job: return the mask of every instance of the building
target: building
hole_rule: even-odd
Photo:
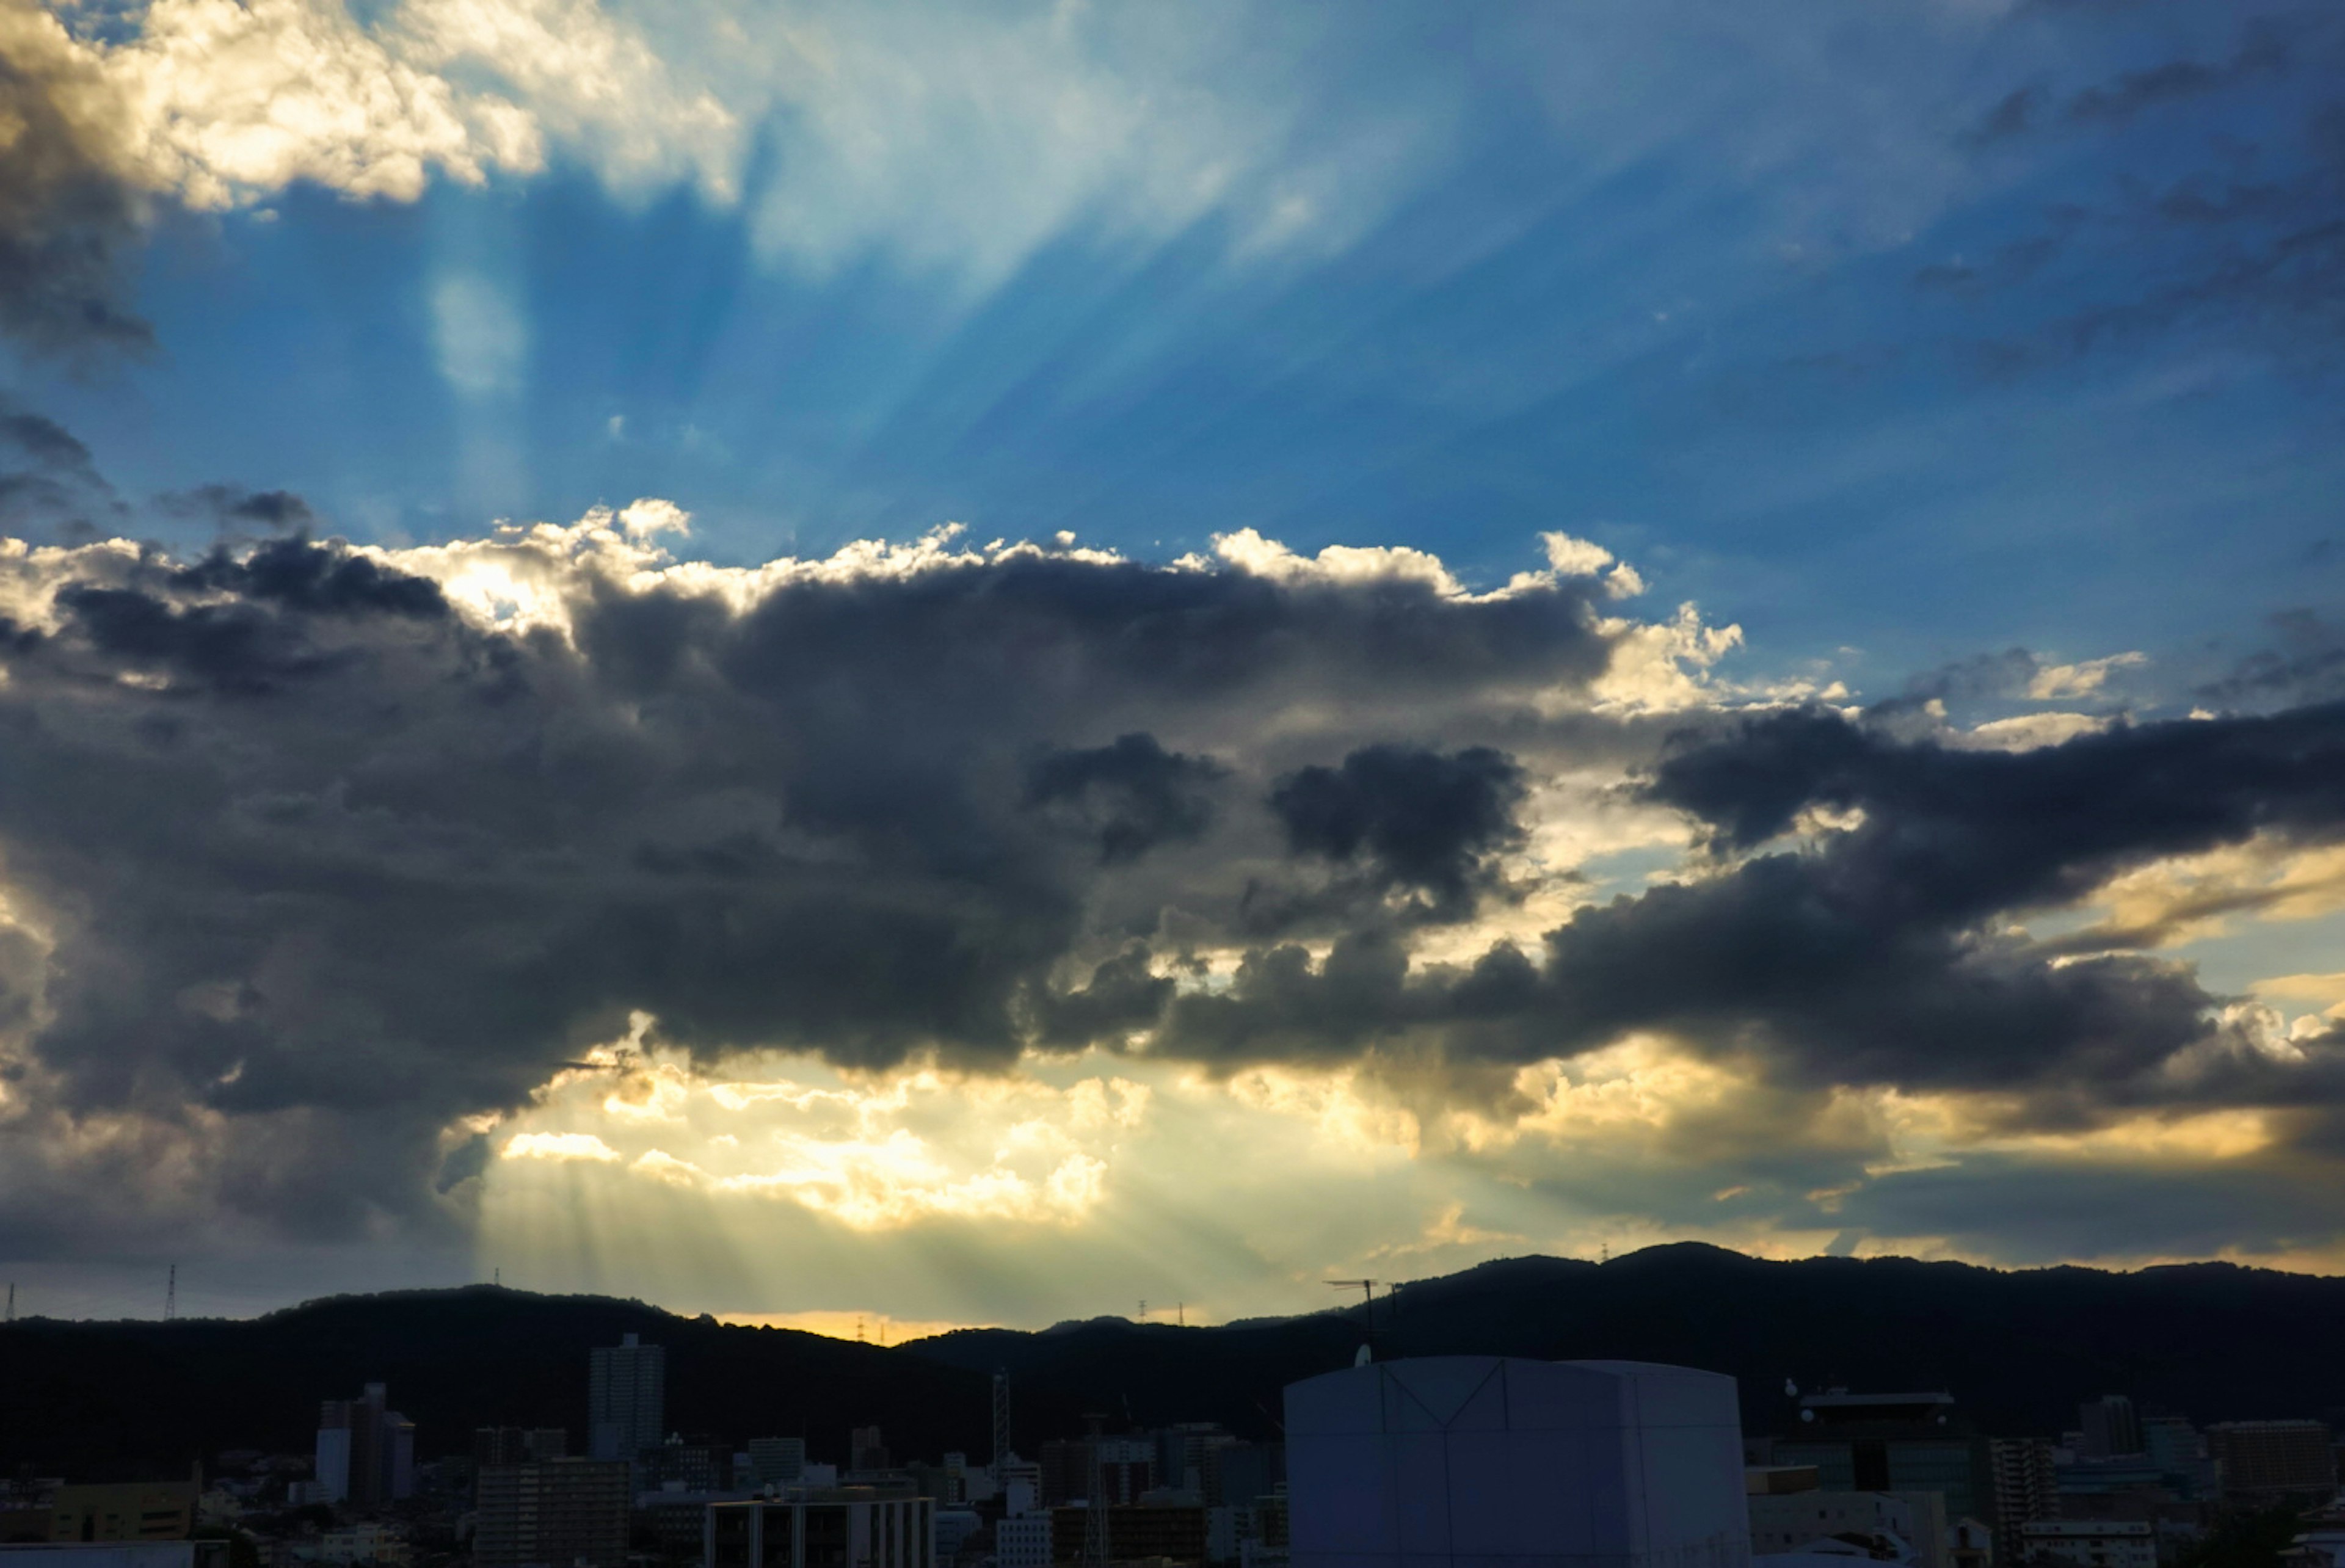
[[[0,1564],[7,1568],[228,1568],[229,1543],[224,1540],[133,1540],[97,1543],[0,1543]]]
[[[2146,1453],[2142,1423],[2130,1399],[2120,1395],[2107,1395],[2078,1406],[2081,1439],[2078,1456],[2087,1459],[2105,1459]]]
[[[1207,1557],[1207,1516],[1203,1505],[1192,1502],[1152,1501],[1108,1506],[1103,1512],[1104,1560],[1114,1563],[1165,1557],[1183,1563],[1203,1563]],[[1051,1537],[1058,1564],[1083,1561],[1091,1516],[1089,1504],[1074,1503],[1052,1509]]]
[[[412,1495],[413,1426],[401,1412],[388,1409],[386,1384],[368,1382],[357,1401],[322,1401],[315,1449],[315,1479],[330,1499],[368,1508]]]
[[[2023,1563],[2074,1563],[2080,1568],[2157,1568],[2157,1553],[2153,1525],[2141,1522],[2060,1520],[2031,1522],[2022,1526]]]
[[[567,1457],[567,1431],[561,1428],[494,1427],[475,1429],[472,1452],[476,1470],[492,1466],[540,1462]]]
[[[1856,1394],[1835,1391],[1802,1398],[1799,1430],[1772,1445],[1775,1463],[1816,1465],[1823,1490],[1855,1492],[1940,1492],[1947,1518],[1990,1515],[1994,1488],[1989,1442],[1956,1418],[1952,1397],[1944,1392]]]
[[[750,1440],[746,1446],[754,1482],[759,1486],[795,1483],[800,1481],[806,1463],[805,1441],[801,1438],[767,1437]]]
[[[628,1551],[629,1467],[624,1462],[564,1458],[543,1462],[489,1467],[477,1477],[473,1558],[478,1568],[520,1568],[525,1564],[604,1568],[624,1564]]]
[[[195,1527],[199,1489],[193,1481],[98,1485],[62,1485],[56,1489],[48,1507],[47,1542],[51,1543],[187,1541]]]
[[[1001,1502],[1004,1517],[1016,1518],[1031,1513],[1041,1507],[1044,1494],[1040,1465],[1020,1460],[1014,1453],[996,1462],[994,1467],[997,1494]]]
[[[2208,1453],[2219,1465],[2224,1496],[2234,1501],[2261,1505],[2299,1495],[2326,1495],[2336,1489],[2338,1472],[2330,1427],[2318,1420],[2234,1421],[2211,1425],[2205,1435]]]
[[[1753,1554],[1773,1555],[1804,1551],[1822,1540],[1875,1543],[1893,1538],[1898,1558],[1910,1560],[1920,1568],[1946,1568],[1949,1529],[1942,1496],[1934,1491],[1911,1493],[1832,1492],[1820,1489],[1814,1467],[1769,1466],[1744,1470]]]
[[[1993,1523],[1995,1561],[2007,1564],[2022,1561],[2024,1550],[2020,1530],[2025,1523],[2057,1519],[2061,1512],[2052,1445],[2040,1438],[1991,1439],[1987,1444],[1990,1476],[1989,1517]]]
[[[1943,1568],[1942,1529],[1934,1528],[1926,1508],[1914,1500],[1885,1492],[1840,1492],[1817,1490],[1802,1492],[1751,1494],[1748,1499],[1752,1554],[1770,1555],[1798,1552],[1826,1539],[1876,1541],[1893,1537],[1897,1558],[1909,1558],[1922,1568]],[[1936,1494],[1921,1494],[1934,1502]]]
[[[1041,1446],[1040,1462],[1044,1504],[1053,1506],[1091,1499],[1091,1473],[1095,1462],[1103,1496],[1111,1503],[1131,1503],[1156,1485],[1157,1444],[1152,1437],[1134,1435],[1090,1437],[1046,1442]]]
[[[665,1442],[644,1449],[635,1456],[638,1462],[637,1490],[645,1491],[676,1488],[690,1492],[721,1492],[730,1487],[733,1456],[730,1445],[711,1435],[703,1433],[688,1436],[671,1434]]]
[[[1057,1559],[1053,1552],[1054,1514],[1047,1510],[1004,1517],[994,1525],[996,1568],[1051,1568]]]
[[[618,1347],[596,1347],[590,1351],[589,1452],[596,1460],[634,1460],[643,1450],[659,1445],[665,1432],[665,1351],[661,1346],[642,1344],[637,1334],[626,1333]]]
[[[853,1472],[873,1472],[893,1469],[892,1456],[885,1442],[881,1428],[875,1426],[850,1429],[848,1471]]]
[[[706,1510],[703,1551],[706,1568],[936,1568],[934,1502],[904,1490],[848,1486],[831,1488],[796,1488],[780,1497],[716,1504]]]
[[[410,1545],[403,1533],[379,1522],[362,1522],[321,1533],[308,1549],[308,1560],[337,1568],[353,1568],[364,1564],[378,1564],[384,1568],[402,1568],[411,1561]]]
[[[1523,1563],[1601,1561],[1611,1568],[1746,1568],[1750,1555],[1736,1385],[1731,1377],[1675,1367],[1619,1361],[1548,1362],[1512,1358],[1460,1355],[1363,1364],[1289,1385],[1284,1393],[1289,1562],[1297,1568],[1436,1568],[1442,1564],[1510,1559]]]
[[[631,1537],[638,1540],[646,1533],[658,1543],[661,1554],[673,1562],[696,1559],[703,1549],[706,1510],[714,1503],[744,1501],[747,1494],[740,1492],[702,1492],[675,1487],[639,1493],[635,1497]]]

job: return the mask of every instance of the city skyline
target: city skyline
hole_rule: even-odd
[[[147,1316],[172,1266],[181,1313],[245,1315],[332,1293],[474,1281],[642,1298],[737,1321],[1041,1325],[1153,1303],[1201,1322],[1315,1310],[1333,1280],[1428,1278],[1508,1255],[1599,1256],[1686,1239],[1774,1257],[1902,1254],[2016,1268],[2214,1259],[2345,1273],[2345,17],[2323,4],[1958,0],[1863,10],[1788,1],[1382,8],[645,5],[627,0],[163,0],[1,5],[0,347],[0,1267],[33,1312]]]

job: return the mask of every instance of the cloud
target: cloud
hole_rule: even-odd
[[[1183,947],[1227,946],[1250,878],[1285,863],[1278,820],[1257,804],[1315,754],[1357,758],[1438,712],[1436,734],[1583,716],[1582,747],[1633,746],[1634,722],[1597,718],[1591,696],[1624,632],[1596,609],[1601,583],[1540,572],[1474,593],[1416,553],[1334,550],[1306,558],[1264,541],[1230,541],[1220,558],[1149,566],[1097,551],[955,545],[949,534],[733,569],[669,556],[684,514],[654,503],[403,551],[283,535],[181,560],[120,541],[0,551],[1,680],[0,859],[15,979],[1,1050],[30,1194],[88,1174],[93,1128],[117,1127],[107,1179],[129,1209],[211,1204],[221,1223],[311,1233],[456,1223],[482,1160],[480,1120],[520,1107],[584,1046],[647,1014],[666,1047],[708,1061],[770,1047],[873,1071],[917,1058],[983,1072],[1156,1020]],[[1362,764],[1329,770],[1360,814],[1359,864],[1444,887],[1503,842],[1515,765],[1454,743],[1388,778]],[[1090,1180],[1080,1165],[1031,1176],[1037,1203],[1077,1203]]]
[[[1267,803],[1284,826],[1291,852],[1362,869],[1379,890],[1404,888],[1427,895],[1436,909],[1467,913],[1470,891],[1489,855],[1521,844],[1525,836],[1514,815],[1526,793],[1523,771],[1511,757],[1484,746],[1447,754],[1386,744],[1354,752],[1338,767],[1309,766],[1277,781]]]
[[[1211,759],[1166,753],[1152,734],[1135,732],[1097,749],[1059,749],[1035,761],[1028,772],[1025,803],[1029,807],[1059,809],[1097,836],[1103,865],[1132,860],[1161,842],[1197,839],[1211,823],[1213,810],[1209,790],[1228,771]]]
[[[71,39],[56,17],[30,0],[0,0],[0,330],[36,349],[77,355],[101,349],[142,350],[152,342],[151,329],[131,310],[120,262],[139,238],[143,215],[139,190],[124,177],[120,99],[92,57]]]

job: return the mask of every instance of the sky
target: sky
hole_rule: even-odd
[[[172,1266],[182,1312],[244,1315],[330,1292],[489,1280],[846,1332],[1175,1312],[1203,1323],[1328,1305],[1328,1279],[1409,1280],[1530,1251],[1584,1257],[1691,1238],[1770,1256],[1894,1253],[2016,1266],[2203,1259],[2345,1270],[2345,12],[2263,0],[1572,0],[1480,5],[769,4],[726,0],[0,0],[0,1264],[27,1313],[156,1316]]]

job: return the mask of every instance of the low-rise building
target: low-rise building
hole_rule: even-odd
[[[703,1556],[707,1568],[936,1568],[934,1501],[906,1489],[844,1486],[787,1489],[776,1497],[713,1504],[706,1510]]]
[[[996,1568],[1051,1568],[1057,1560],[1053,1551],[1053,1514],[1050,1512],[1034,1512],[1001,1519],[994,1526]]]
[[[2040,1563],[2072,1563],[2080,1568],[2157,1568],[2157,1555],[2154,1527],[2140,1522],[2060,1520],[2031,1522],[2021,1527],[2023,1562]]]
[[[186,1540],[190,1536],[196,1522],[199,1488],[191,1482],[144,1482],[102,1485],[67,1485],[57,1488],[50,1504],[49,1541],[53,1543]]]

